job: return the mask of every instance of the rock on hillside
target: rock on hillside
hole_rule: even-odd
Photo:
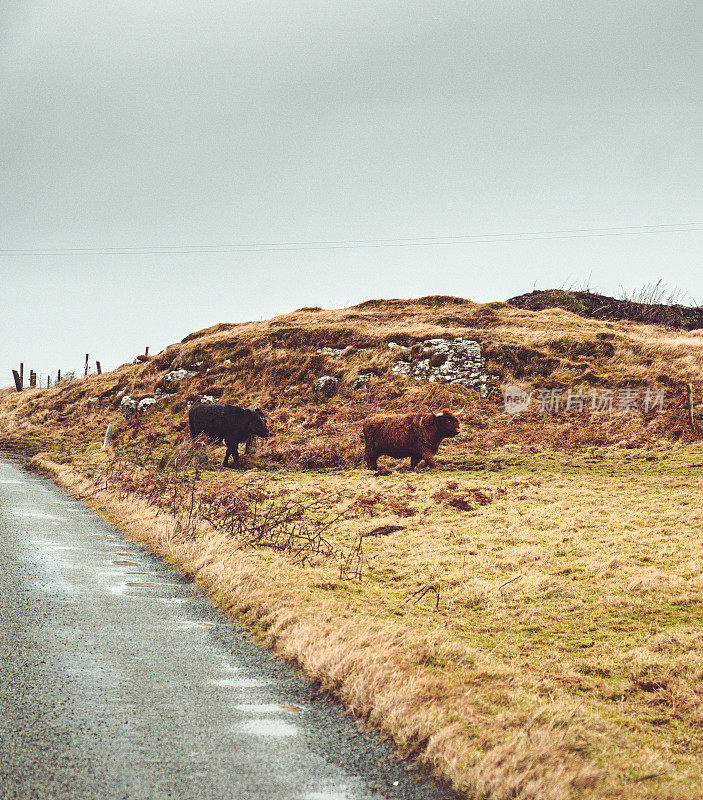
[[[619,299],[586,291],[554,290],[539,290],[510,298],[507,302],[514,307],[532,311],[539,311],[552,308],[561,308],[584,317],[606,320],[627,320],[688,330],[703,328],[703,308],[653,302],[638,302],[626,299]],[[656,297],[656,285],[651,292]]]
[[[412,376],[419,380],[426,380],[433,383],[448,383],[457,384],[470,388],[478,388],[483,397],[486,393],[486,375],[484,362],[478,342],[459,338],[452,340],[441,338],[424,340],[418,359],[410,360],[400,360],[393,365],[391,371],[397,374]]]

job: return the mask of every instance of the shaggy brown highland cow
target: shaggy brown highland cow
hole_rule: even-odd
[[[429,466],[436,466],[434,457],[443,438],[457,436],[460,424],[455,415],[446,410],[439,414],[377,415],[366,419],[363,426],[363,432],[365,443],[365,460],[368,468],[377,470],[377,459],[381,454],[397,458],[411,457],[410,469],[414,469],[420,461],[424,460]]]

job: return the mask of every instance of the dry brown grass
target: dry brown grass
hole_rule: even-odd
[[[396,527],[390,534],[364,538],[367,571],[362,582],[340,581],[334,566],[323,563],[302,570],[283,555],[254,549],[205,527],[195,539],[179,535],[167,518],[135,499],[100,493],[70,466],[56,466],[40,456],[38,463],[208,589],[218,604],[252,626],[263,642],[300,664],[353,711],[391,735],[398,745],[466,795],[493,798],[687,798],[703,793],[703,667],[700,608],[703,597],[701,479],[688,476],[564,475],[548,473],[477,479],[465,474],[443,482],[431,473],[373,477],[359,471],[328,475],[290,474],[278,482],[285,490],[358,504],[358,513],[348,515],[335,536],[341,545],[386,523]],[[439,584],[439,611],[429,594],[414,603],[411,598],[427,584]],[[446,503],[454,496],[482,498],[470,512]],[[394,503],[402,501],[414,509],[413,515],[398,514]]]

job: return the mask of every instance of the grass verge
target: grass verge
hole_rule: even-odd
[[[684,458],[678,450],[675,470],[636,475],[612,462],[609,471],[558,472],[546,469],[477,476],[471,473],[396,473],[383,479],[358,470],[286,473],[275,478],[282,491],[328,497],[350,510],[333,534],[341,547],[363,537],[366,571],[362,580],[340,580],[336,566],[322,559],[301,569],[287,554],[249,546],[203,522],[187,536],[171,515],[132,494],[122,496],[77,468],[39,453],[32,463],[201,585],[219,607],[250,627],[263,643],[294,662],[357,715],[393,739],[399,748],[468,798],[687,798],[703,795],[703,614],[703,529],[699,498],[703,484],[694,467],[700,453],[694,444]]]

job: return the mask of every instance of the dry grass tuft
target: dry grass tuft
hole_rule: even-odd
[[[547,800],[566,800],[577,797],[593,796],[603,778],[603,771],[583,755],[588,750],[588,742],[581,734],[588,726],[592,730],[597,721],[585,719],[572,709],[565,708],[560,712],[551,707],[545,707],[526,720],[520,719],[517,732],[505,743],[496,747],[477,764],[474,786],[478,796],[507,800],[514,798],[543,798]]]
[[[458,481],[453,480],[445,483],[443,487],[437,490],[431,495],[433,500],[438,503],[442,502],[452,507],[465,511],[472,511],[479,506],[485,506],[506,493],[505,487],[498,487],[494,489],[477,487],[461,486]]]

